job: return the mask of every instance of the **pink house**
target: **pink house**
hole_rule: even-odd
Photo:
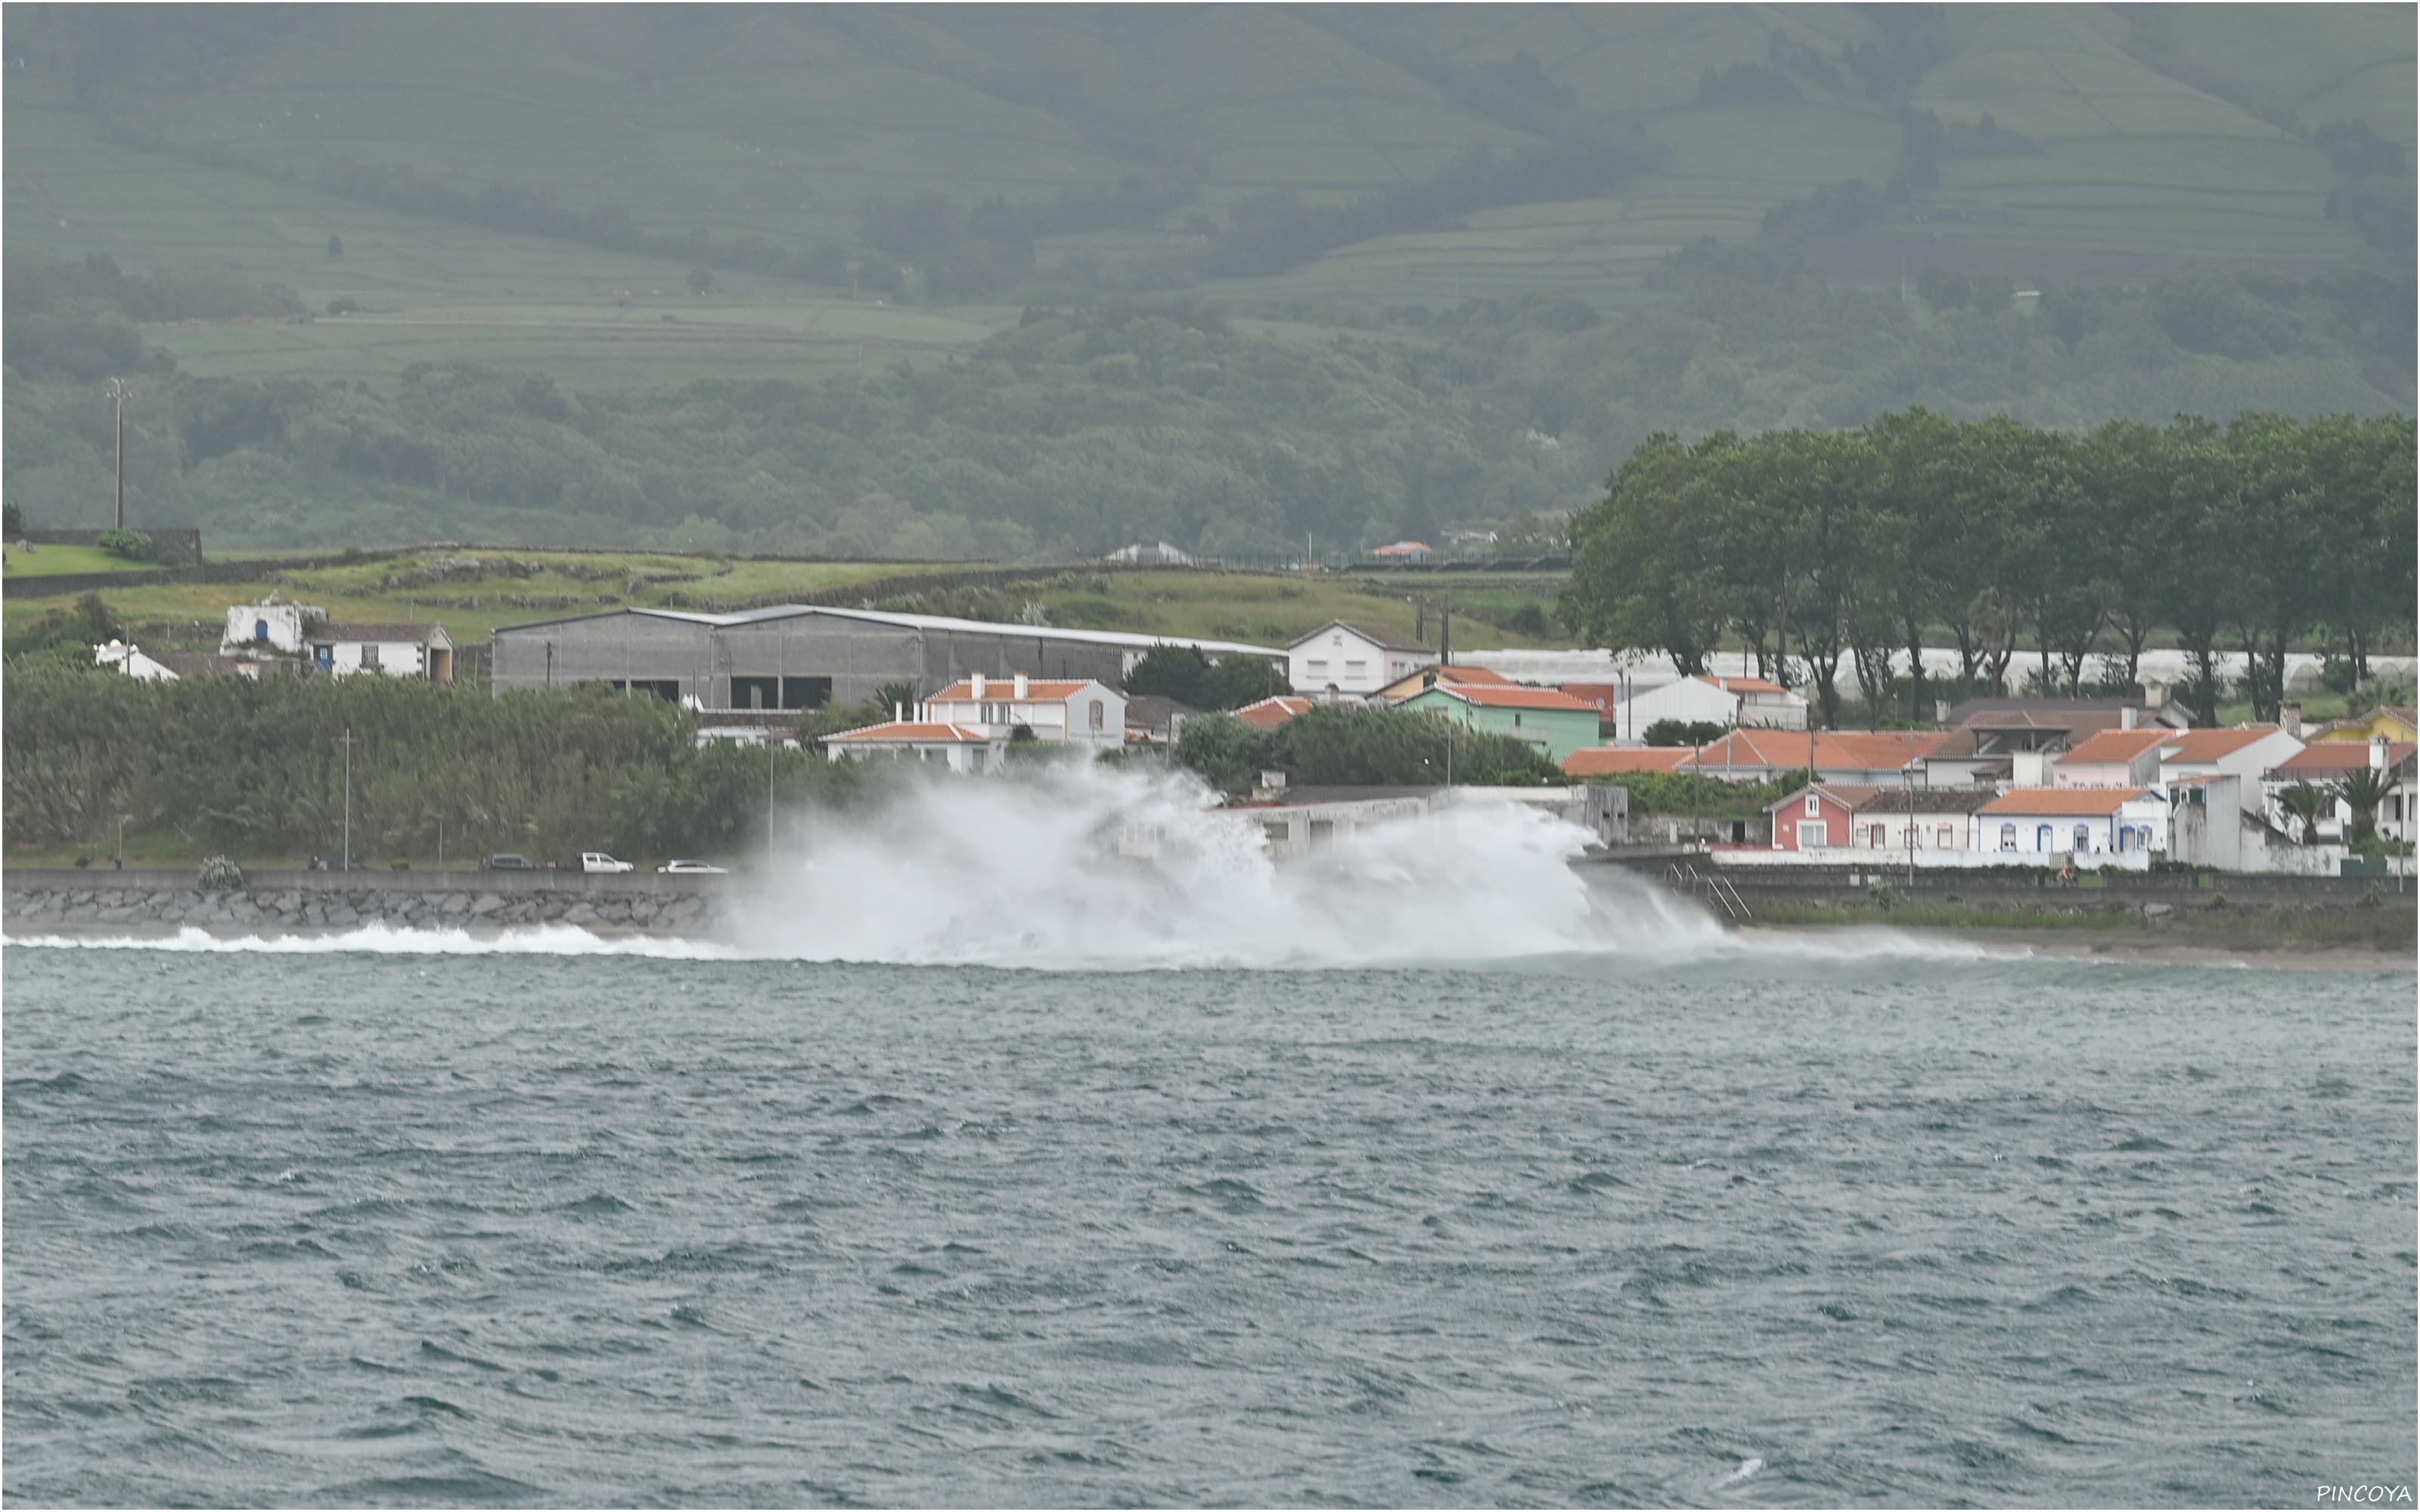
[[[2162,746],[2179,733],[2163,726],[2150,729],[2111,729],[2095,732],[2056,760],[2051,773],[2054,789],[2093,789],[2137,788],[2149,785],[2157,779]]]
[[[1769,806],[1772,822],[1772,848],[1786,851],[1821,849],[1850,844],[1854,812],[1851,805],[1820,783],[1785,797]]]

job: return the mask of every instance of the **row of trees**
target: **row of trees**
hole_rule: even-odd
[[[0,787],[10,841],[39,844],[94,842],[123,817],[129,836],[173,833],[193,846],[274,856],[334,854],[344,829],[345,733],[350,732],[352,854],[365,858],[432,856],[441,821],[450,856],[505,850],[566,858],[588,848],[641,856],[731,853],[765,833],[768,792],[766,753],[724,743],[697,746],[694,716],[660,701],[585,688],[483,698],[408,680],[216,677],[153,683],[56,665],[22,665],[10,675],[8,717],[0,729]],[[772,796],[777,803],[848,804],[869,795],[886,768],[829,762],[813,750],[779,752]]]
[[[2215,720],[2221,652],[2244,652],[2256,715],[2276,715],[2288,645],[2324,635],[2344,652],[2359,680],[2381,633],[2409,636],[2415,588],[2414,428],[2411,418],[2294,420],[2251,412],[2222,427],[2189,416],[2163,427],[2118,420],[2079,436],[1998,418],[1964,423],[1916,409],[1847,431],[1718,432],[1693,445],[1668,434],[1652,438],[1621,465],[1605,500],[1575,517],[1575,568],[1560,617],[1602,646],[1660,651],[1694,673],[1726,642],[1747,648],[1763,674],[1810,688],[1827,724],[1839,718],[1844,661],[1866,690],[1890,688],[1896,654],[1908,652],[1911,718],[1926,707],[1919,649],[1945,634],[1959,651],[1962,681],[2005,691],[2019,650],[2030,640],[2043,681],[2076,692],[2095,654],[2109,655],[2119,682],[2135,682],[2141,653],[2160,627],[2172,631],[2197,672],[2188,693],[2204,721]]]

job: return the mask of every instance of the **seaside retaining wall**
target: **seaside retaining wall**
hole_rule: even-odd
[[[12,933],[198,927],[214,933],[340,930],[379,922],[392,928],[495,929],[557,923],[595,930],[687,935],[710,933],[721,923],[732,876],[641,873],[332,872],[266,871],[247,873],[243,888],[213,893],[199,889],[196,871],[38,870],[16,868],[0,874],[0,915]]]

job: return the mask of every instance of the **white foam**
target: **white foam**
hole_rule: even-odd
[[[323,954],[636,956],[686,960],[783,960],[1074,970],[1470,966],[1576,962],[1587,970],[1683,966],[1726,959],[1869,960],[1878,956],[1975,959],[1976,947],[1881,930],[1735,934],[1721,928],[1701,906],[1613,868],[1574,869],[1589,835],[1526,805],[1463,801],[1433,813],[1340,831],[1333,845],[1311,858],[1280,861],[1267,855],[1257,812],[1219,812],[1209,791],[1188,775],[1054,764],[996,780],[942,779],[915,784],[876,813],[800,815],[798,848],[765,871],[733,879],[732,906],[716,941],[597,933],[560,923],[476,934],[461,929],[401,929],[377,923],[335,933],[223,938],[188,926],[170,937],[41,935],[5,941],[14,947]],[[1151,856],[1119,855],[1121,837],[1154,836]]]

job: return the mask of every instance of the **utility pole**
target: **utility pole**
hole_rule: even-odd
[[[777,733],[768,725],[766,730],[766,745],[768,752],[768,800],[767,850],[769,858],[774,845],[774,804],[775,758],[778,746]]]
[[[1911,775],[1902,768],[1902,790],[1907,810],[1902,817],[1907,827],[1907,885],[1912,891],[1915,885],[1916,875],[1915,849],[1916,845],[1915,813]]]
[[[350,752],[356,739],[348,728],[339,742],[345,748],[344,768],[343,852],[344,870],[350,872],[349,825],[350,776]]]
[[[444,869],[444,845],[443,839],[444,820],[441,814],[437,819],[437,870],[442,872]]]
[[[123,870],[124,848],[123,843],[123,832],[125,818],[121,814],[116,821],[116,862],[118,870]]]
[[[122,378],[112,378],[108,387],[116,402],[116,454],[115,530],[123,531],[126,527],[124,483],[124,427],[125,384]]]

